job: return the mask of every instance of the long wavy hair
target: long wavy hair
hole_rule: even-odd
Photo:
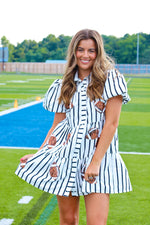
[[[84,30],[79,31],[72,39],[69,45],[68,50],[67,58],[67,62],[64,75],[63,76],[61,91],[60,97],[59,99],[59,103],[64,102],[65,106],[69,106],[71,98],[74,94],[76,90],[76,84],[74,80],[74,78],[75,74],[78,69],[77,61],[76,56],[76,52],[80,41],[82,40],[86,40],[91,39],[95,41],[97,55],[92,68],[91,82],[88,86],[87,90],[87,94],[89,97],[91,101],[96,99],[97,98],[102,98],[102,95],[106,79],[107,73],[108,70],[114,68],[114,63],[112,59],[107,55],[104,49],[104,46],[103,41],[101,36],[97,31],[88,29],[84,29]]]

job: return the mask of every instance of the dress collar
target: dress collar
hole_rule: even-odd
[[[74,79],[74,81],[78,81],[81,80],[78,76],[78,70],[75,74]]]
[[[82,82],[83,81],[79,78],[78,74],[78,70],[75,74],[74,79],[75,82],[80,81],[78,82]],[[86,80],[88,79],[89,80],[91,80],[92,71],[88,76],[83,79]]]

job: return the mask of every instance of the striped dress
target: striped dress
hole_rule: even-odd
[[[36,187],[44,191],[54,194],[64,196],[69,196],[70,192],[71,192],[73,196],[87,195],[91,193],[122,193],[131,191],[132,189],[127,169],[118,151],[118,134],[117,129],[110,145],[105,154],[101,163],[99,174],[96,178],[96,182],[91,184],[84,179],[84,174],[86,169],[90,163],[95,150],[96,143],[99,138],[105,122],[105,109],[108,99],[118,95],[122,95],[123,104],[127,103],[130,99],[127,92],[127,88],[124,76],[111,69],[108,73],[104,88],[102,99],[97,99],[91,102],[86,93],[88,85],[90,81],[90,75],[82,81],[78,78],[78,73],[76,73],[74,79],[77,88],[75,93],[72,98],[69,106],[65,107],[63,103],[59,105],[58,100],[60,93],[62,81],[61,79],[54,81],[47,93],[44,100],[44,108],[52,112],[59,112],[66,113],[66,118],[58,124],[47,141],[44,147],[28,160],[24,167],[19,165],[15,173],[22,179]]]

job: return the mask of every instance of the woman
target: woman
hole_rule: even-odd
[[[105,53],[102,39],[98,32],[86,29],[78,32],[72,39],[68,49],[68,53],[66,70],[62,80],[57,80],[52,84],[47,93],[44,102],[44,107],[50,111],[55,112],[55,116],[53,124],[46,138],[39,151],[33,155],[26,155],[21,159],[21,163],[17,169],[16,174],[29,183],[43,190],[57,195],[60,217],[60,225],[73,224],[77,225],[79,220],[79,196],[84,195],[87,218],[87,225],[95,225],[106,224],[108,215],[109,205],[109,194],[127,192],[132,190],[127,169],[118,152],[118,137],[117,130],[122,103],[126,103],[130,100],[127,91],[126,83],[123,76],[114,69],[113,62]]]

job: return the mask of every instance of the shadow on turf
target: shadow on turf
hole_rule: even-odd
[[[19,225],[27,225],[31,224],[37,215],[40,210],[41,210],[45,203],[48,199],[50,196],[50,194],[46,192],[44,192],[40,197],[36,203],[26,215],[23,219]]]

